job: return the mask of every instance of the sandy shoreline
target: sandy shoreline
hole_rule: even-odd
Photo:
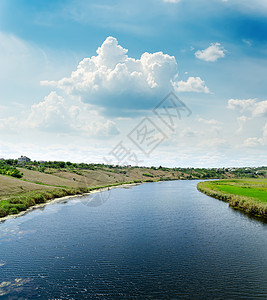
[[[65,201],[69,199],[82,197],[97,193],[102,192],[113,189],[118,188],[132,187],[133,186],[139,185],[142,183],[123,183],[120,185],[113,186],[102,188],[96,189],[87,193],[80,194],[74,195],[65,196],[63,197],[55,198],[44,203],[38,204],[35,205],[30,207],[26,210],[14,215],[10,215],[0,218],[0,223],[1,223],[9,219],[14,219],[24,215],[25,214],[36,209],[44,207],[47,205],[58,202]]]

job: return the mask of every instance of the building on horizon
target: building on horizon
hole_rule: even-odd
[[[18,162],[30,162],[31,160],[31,159],[25,156],[21,155],[22,156],[18,158]]]

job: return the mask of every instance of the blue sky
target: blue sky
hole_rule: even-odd
[[[263,0],[250,1],[246,0],[198,0],[97,1],[73,0],[66,1],[2,0],[0,4],[0,129],[1,133],[0,156],[14,158],[23,154],[35,159],[85,161],[101,162],[110,158],[116,163],[112,150],[121,143],[145,165],[188,166],[243,166],[266,165],[267,135],[267,3]],[[128,138],[128,134],[145,118],[149,117],[165,135],[165,139],[148,155]],[[153,113],[153,109],[170,92],[175,93],[193,113],[189,117],[183,115],[181,119],[177,118],[172,131]]]

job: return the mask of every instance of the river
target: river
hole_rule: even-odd
[[[267,225],[230,208],[228,204],[209,197],[197,191],[196,186],[199,181],[173,181],[171,182],[148,183],[128,188],[118,188],[98,194],[51,203],[43,208],[36,209],[20,217],[0,223],[0,299],[267,299]]]

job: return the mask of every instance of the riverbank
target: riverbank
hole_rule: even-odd
[[[212,197],[229,203],[229,206],[235,209],[242,211],[246,214],[263,218],[267,218],[267,179],[236,179],[234,180],[227,180],[211,181],[201,182],[197,185],[197,189],[201,192],[207,195]]]
[[[0,174],[0,219],[9,215],[16,215],[27,210],[31,207],[46,203],[52,200],[68,196],[76,196],[88,193],[99,189],[133,183],[154,182],[176,180],[210,179],[231,178],[242,175],[244,171],[248,171],[243,168],[239,169],[202,169],[186,168],[144,167],[118,166],[98,164],[73,164],[69,162],[46,162],[42,163],[34,162],[30,162],[26,164],[19,164],[15,161],[9,160],[2,164],[15,166],[22,176],[19,178]],[[251,170],[253,176],[265,176],[265,167]]]
[[[55,168],[55,166],[47,168],[45,172],[38,171],[36,165],[33,164],[29,165],[24,165],[18,169],[22,176],[21,178],[15,178],[11,176],[4,175],[0,175],[0,219],[9,215],[16,215],[34,206],[49,202],[51,200],[68,196],[76,196],[81,195],[106,188],[128,184],[152,181],[173,180],[177,180],[180,176],[179,171],[170,171],[162,168],[156,169],[132,167],[122,168],[123,167],[96,166],[84,165],[71,168],[68,163],[65,168]]]
[[[58,202],[67,200],[73,198],[81,197],[92,194],[102,192],[116,188],[125,187],[123,188],[134,186],[142,183],[134,182],[125,182],[127,183],[122,183],[104,186],[92,188],[88,188],[88,191],[65,189],[59,190],[55,194],[50,194],[51,191],[42,191],[37,194],[33,195],[22,195],[14,199],[11,203],[9,202],[11,208],[16,208],[22,210],[15,212],[11,209],[5,216],[1,215],[1,205],[0,208],[0,222],[4,221],[11,218],[15,218],[23,215],[34,209],[43,207],[54,202]],[[27,206],[27,200],[25,199],[29,199],[31,205]],[[40,199],[44,199],[44,202],[40,202],[39,203]],[[46,196],[52,195],[51,198]],[[67,194],[63,196],[62,194]],[[24,196],[24,201],[22,200]]]

